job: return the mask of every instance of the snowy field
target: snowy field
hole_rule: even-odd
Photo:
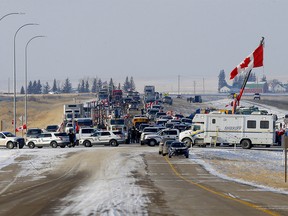
[[[189,161],[200,164],[211,173],[222,178],[255,186],[262,190],[274,191],[278,193],[288,194],[288,187],[284,181],[284,157],[283,152],[280,148],[266,149],[258,149],[244,150],[240,148],[202,148],[196,147],[191,149]],[[119,172],[119,165],[125,160],[125,155],[121,154],[117,154],[117,158],[105,167],[105,176],[101,176],[102,181],[91,181],[90,184],[79,188],[73,192],[73,201],[77,201],[78,205],[63,206],[63,209],[56,210],[61,215],[76,212],[85,215],[89,213],[97,211],[97,206],[90,204],[98,200],[109,200],[109,202],[101,202],[106,207],[107,211],[104,215],[115,215],[115,209],[126,209],[127,215],[135,213],[148,214],[144,210],[149,201],[146,195],[150,191],[145,191],[135,184],[132,172],[140,168],[145,166],[139,154],[157,153],[159,149],[155,147],[136,150],[132,152],[130,156],[133,160],[128,160]],[[64,160],[68,153],[79,151],[79,148],[51,149],[19,149],[10,150],[2,148],[0,151],[0,169],[1,175],[6,175],[2,168],[16,163],[21,166],[22,170],[15,179],[26,176],[33,177],[34,180],[45,178],[45,172],[50,171]],[[270,113],[276,114],[280,117],[284,116],[285,111],[259,105],[259,107],[265,109]],[[214,107],[222,108],[229,102],[229,98],[213,102]],[[15,159],[21,156],[31,158],[20,162]],[[72,197],[67,196],[63,201],[68,203],[72,201]],[[0,195],[5,192],[6,188],[0,188]],[[241,103],[245,106],[251,106],[251,103],[245,102]],[[127,148],[124,144],[122,148]],[[82,148],[81,151],[88,150]],[[103,205],[98,207],[103,209]],[[98,147],[100,149],[106,147]],[[189,112],[188,107],[186,112]]]

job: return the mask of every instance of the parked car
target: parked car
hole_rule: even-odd
[[[166,119],[158,119],[157,121],[156,119],[155,125],[159,126],[163,126],[163,128],[166,124],[168,120]]]
[[[85,138],[79,140],[79,144],[81,144],[85,146],[86,147],[91,147],[94,145],[104,145],[117,146],[121,143],[125,143],[125,137],[123,140],[123,136],[118,134],[117,136],[113,131],[97,131],[89,137],[85,137]]]
[[[166,128],[173,128],[175,124],[176,123],[171,122],[167,122],[165,125]]]
[[[190,118],[181,118],[181,123],[187,125],[187,126],[191,126],[192,122],[192,119]]]
[[[59,125],[49,125],[44,129],[48,132],[57,132],[59,128]]]
[[[255,93],[254,96],[254,98],[252,99],[256,100],[260,100],[261,98],[260,97],[260,93]]]
[[[157,112],[158,114],[159,110],[160,109],[153,108],[149,109],[150,110],[146,113],[146,117],[147,116],[149,120],[154,120],[156,115]]]
[[[116,135],[120,136],[121,140],[118,142],[122,144],[126,142],[127,138],[127,133],[125,131],[117,130],[113,130],[112,132]]]
[[[134,110],[139,110],[139,105],[138,101],[131,101],[128,106],[129,111]]]
[[[161,141],[163,142],[160,142],[159,147],[159,152],[160,156],[162,154],[164,156],[168,154],[168,150],[170,146],[172,143],[173,142],[176,140],[172,138],[166,138]]]
[[[162,116],[166,116],[166,113],[164,112],[158,112],[155,114],[155,118],[158,119],[162,117]]]
[[[36,137],[31,137],[27,139],[26,144],[29,148],[34,148],[36,147],[41,148],[45,146],[51,146],[52,148],[56,148],[59,146],[62,148],[64,148],[70,143],[68,134],[64,132],[46,132],[40,134]]]
[[[168,155],[170,159],[173,156],[183,155],[187,158],[189,158],[189,150],[187,146],[186,147],[185,143],[177,141],[173,141],[175,142],[172,142],[168,150]]]
[[[173,99],[169,96],[164,96],[162,100],[163,104],[165,103],[171,105],[173,104]]]
[[[28,128],[26,135],[26,139],[29,138],[37,137],[39,134],[43,133],[43,130],[39,128]]]
[[[7,131],[2,131],[4,132],[0,132],[0,147],[5,147],[9,149],[17,148],[17,147],[21,148],[25,145],[25,141],[24,138],[18,137],[17,137],[13,134],[12,133]]]
[[[155,134],[149,134],[144,137],[143,142],[149,145],[150,146],[154,146],[160,143],[164,139],[178,139],[179,137],[179,130],[177,129],[172,129],[166,128],[160,131]]]
[[[155,134],[160,130],[164,128],[158,127],[145,127],[142,132],[141,134],[140,141],[141,145],[145,143],[144,140],[146,139],[146,135],[151,134]]]
[[[151,125],[147,123],[143,123],[141,124],[140,124],[138,128],[141,133],[143,133],[141,132],[145,129],[144,128],[151,126]]]
[[[165,119],[170,120],[174,118],[170,115],[166,115],[164,116],[160,116],[161,119]]]
[[[202,103],[202,99],[201,95],[195,95],[195,97],[193,99],[193,103]]]
[[[185,124],[181,123],[177,124],[174,124],[173,128],[176,129],[177,129],[181,132],[186,130],[190,128],[191,126],[192,125],[189,126]]]
[[[173,118],[174,119],[180,120],[181,122],[181,120],[184,116],[181,114],[175,114]]]

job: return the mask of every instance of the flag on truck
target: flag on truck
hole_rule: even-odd
[[[26,124],[22,125],[16,128],[16,132],[19,132],[25,129],[27,129]]]
[[[252,53],[247,57],[236,67],[231,71],[230,76],[230,80],[232,79],[240,73],[248,71],[254,68],[263,66],[263,43],[261,43],[254,51],[253,53]]]

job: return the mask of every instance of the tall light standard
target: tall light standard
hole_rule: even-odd
[[[39,25],[35,23],[27,23],[29,24],[25,24],[20,27],[19,27],[14,36],[14,71],[13,75],[14,85],[14,107],[13,105],[14,111],[14,117],[13,121],[14,127],[14,132],[16,135],[16,38],[17,34],[23,27],[33,25]]]
[[[44,36],[34,36],[36,37],[32,37],[26,44],[25,49],[25,118],[26,132],[28,128],[27,121],[27,115],[28,117],[27,112],[27,50],[29,49],[27,49],[30,42],[35,39],[37,38],[46,37]]]
[[[6,17],[12,15],[22,15],[26,13],[9,13],[5,15],[0,18],[0,22]],[[1,125],[0,126],[0,130],[2,130],[2,120],[0,123]],[[8,82],[8,87],[9,85],[9,80]]]
[[[6,17],[12,15],[18,15],[16,14],[21,15],[26,14],[24,13],[9,13],[5,15],[0,18],[0,21]]]

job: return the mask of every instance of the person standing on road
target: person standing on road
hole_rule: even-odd
[[[130,144],[131,142],[131,128],[128,129],[127,138],[127,144]]]
[[[136,129],[134,125],[131,131],[131,143],[135,143],[136,139]]]
[[[136,131],[135,134],[135,141],[136,143],[140,143],[140,138],[141,134],[139,130],[136,128],[135,131]]]
[[[68,146],[69,147],[75,147],[75,135],[73,131],[74,130],[69,130],[68,137],[69,135],[69,142],[70,142]]]

